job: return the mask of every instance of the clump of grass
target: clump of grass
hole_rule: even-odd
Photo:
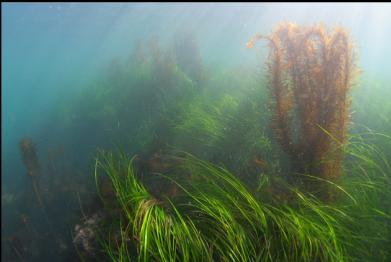
[[[101,157],[96,163],[96,178],[98,182],[98,170],[101,169],[110,177],[123,217],[119,227],[120,237],[120,241],[113,245],[106,241],[105,245],[108,256],[114,261],[129,261],[132,257],[129,253],[129,246],[138,252],[133,258],[137,257],[138,260],[143,261],[157,260],[162,261],[208,261],[211,259],[210,254],[202,237],[192,222],[180,214],[171,202],[167,200],[171,207],[171,211],[164,208],[162,203],[151,195],[143,185],[137,181],[136,175],[133,165],[133,158],[128,158],[125,153],[120,153],[115,158],[113,153],[101,152]]]
[[[225,96],[210,98],[208,93],[204,94],[200,94],[182,108],[172,121],[172,126],[175,134],[179,134],[180,140],[176,143],[181,146],[189,149],[195,145],[202,143],[204,149],[216,149],[219,142],[225,139],[228,127],[227,124],[235,111],[237,106],[237,101],[231,96],[226,94]]]
[[[158,200],[149,193],[147,187],[141,184],[133,167],[133,160],[121,152],[117,157],[111,152],[103,153],[97,163],[97,169],[102,169],[111,179],[124,218],[118,229],[121,233],[121,245],[106,244],[107,253],[113,260],[120,261],[130,259],[128,251],[132,246],[135,251],[132,258],[144,261],[150,260],[169,261],[336,261],[365,260],[375,257],[381,260],[389,259],[390,255],[386,248],[391,239],[387,234],[390,228],[391,216],[389,200],[390,186],[390,166],[385,155],[375,147],[353,138],[346,149],[349,159],[346,174],[342,181],[332,182],[312,176],[317,182],[332,185],[339,194],[339,201],[332,204],[324,203],[315,196],[287,184],[272,177],[263,180],[256,190],[250,189],[228,170],[185,153],[175,157],[178,163],[175,172],[184,176],[160,175],[176,184],[180,193],[170,199]],[[281,191],[278,196],[276,192],[276,182]]]
[[[295,201],[293,205],[276,202],[268,202],[261,197],[257,197],[257,192],[252,192],[227,170],[209,163],[190,156],[184,163],[184,168],[191,171],[193,175],[200,177],[197,183],[192,182],[182,188],[189,195],[197,212],[201,212],[204,219],[198,222],[195,216],[196,225],[200,228],[207,228],[202,232],[210,239],[209,243],[214,243],[219,258],[225,261],[250,261],[258,259],[262,261],[273,261],[277,260],[290,261],[313,261],[317,259],[328,260],[340,260],[346,256],[343,246],[336,238],[335,218],[327,211],[328,207],[323,205],[316,198],[308,196],[296,189],[287,187],[286,190],[290,190]],[[260,188],[261,192],[260,196],[267,193],[266,184]]]
[[[353,252],[359,257],[366,257],[374,261],[386,261],[391,258],[391,254],[389,247],[391,244],[391,163],[389,162],[390,156],[386,153],[389,149],[391,145],[391,137],[386,135],[372,132],[373,133],[358,134],[351,137],[346,148],[346,153],[348,158],[345,165],[345,175],[340,182],[341,186],[352,195],[355,200],[355,204],[348,201],[341,201],[340,203],[347,211],[349,216],[353,218],[351,223],[346,223],[346,225],[354,235],[354,239],[350,243]]]

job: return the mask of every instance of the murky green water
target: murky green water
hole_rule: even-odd
[[[389,261],[391,237],[391,101],[390,4],[284,3],[118,3],[114,4],[60,3],[23,4],[3,3],[2,11],[2,258],[6,261],[104,261],[112,260],[179,261],[316,261]],[[296,30],[280,32],[276,47],[267,39],[249,42],[256,34],[271,36],[282,22],[295,23],[299,28],[323,25],[329,40],[316,36],[305,38],[313,44],[293,40],[302,37]],[[348,32],[349,56],[342,41],[334,46],[333,29],[340,25]],[[351,80],[345,98],[336,86],[346,87],[345,79]],[[291,141],[283,131],[290,130]],[[323,191],[332,191],[330,199]],[[283,91],[276,91],[280,82]],[[330,148],[339,152],[337,157]]]

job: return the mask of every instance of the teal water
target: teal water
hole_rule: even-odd
[[[289,21],[305,25],[322,23],[329,27],[340,25],[349,31],[358,54],[358,64],[362,72],[352,93],[352,133],[368,130],[391,135],[391,51],[391,3],[348,3],[298,4],[278,3],[190,3],[119,3],[115,4],[59,3],[22,4],[2,3],[2,228],[2,258],[9,261],[79,261],[73,242],[75,226],[82,223],[83,212],[92,213],[97,204],[93,172],[94,158],[97,148],[114,148],[119,144],[133,154],[142,152],[161,131],[171,139],[158,142],[195,150],[201,156],[210,157],[201,146],[227,148],[228,144],[213,144],[230,126],[214,125],[209,134],[213,139],[209,140],[201,133],[194,134],[188,131],[193,128],[192,123],[182,122],[176,130],[182,130],[192,138],[201,135],[199,140],[188,139],[181,132],[162,128],[176,119],[175,102],[181,106],[182,97],[169,88],[209,89],[217,98],[226,91],[229,95],[226,99],[212,100],[211,105],[216,105],[219,100],[229,105],[221,113],[234,111],[238,103],[266,77],[265,64],[268,49],[265,42],[258,43],[253,50],[246,49],[246,43],[256,33],[268,35],[279,22]],[[35,144],[41,168],[41,194],[45,201],[45,209],[39,206],[30,178],[22,161],[19,143],[23,137],[30,137]],[[164,49],[176,53],[175,80],[164,82],[164,69],[171,64],[164,60]],[[156,72],[142,64],[159,49],[162,67]],[[157,116],[166,109],[170,112],[161,119]],[[165,86],[165,91],[155,91],[154,86]],[[254,116],[255,121],[265,121],[262,117]],[[211,108],[204,108],[205,114],[211,114]],[[165,105],[152,109],[158,103]],[[192,96],[192,91],[182,96]],[[141,47],[144,52],[136,52]],[[164,99],[173,99],[166,103]],[[157,72],[162,72],[161,79]]]

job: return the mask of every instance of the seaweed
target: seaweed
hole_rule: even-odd
[[[142,260],[177,261],[351,261],[371,259],[386,260],[390,255],[386,248],[389,238],[385,229],[389,227],[391,215],[388,202],[382,202],[390,191],[390,165],[380,149],[355,137],[347,146],[346,154],[355,158],[350,165],[355,166],[343,183],[335,183],[315,177],[319,183],[329,184],[339,195],[339,203],[323,203],[318,197],[308,194],[276,177],[271,176],[261,182],[256,190],[251,189],[238,179],[237,175],[218,165],[199,159],[188,153],[179,152],[171,157],[177,160],[177,173],[189,175],[174,177],[170,174],[160,174],[161,177],[175,183],[181,194],[158,199],[150,193],[150,185],[141,182],[135,168],[136,162],[125,153],[101,152],[96,161],[95,179],[108,176],[114,189],[121,214],[114,219],[113,227],[99,230],[106,255],[113,261]],[[116,241],[111,240],[113,230],[118,237]]]
[[[355,60],[352,44],[347,31],[339,26],[328,33],[324,25],[306,26],[301,26],[291,23],[281,23],[270,36],[255,35],[247,45],[250,49],[258,39],[267,39],[269,43],[269,58],[268,62],[269,86],[273,114],[272,125],[277,141],[290,158],[293,171],[300,174],[309,174],[335,182],[342,175],[343,147],[346,141],[348,124],[350,117],[349,109],[350,101],[348,94],[354,83],[354,79],[358,72]],[[317,185],[305,179],[301,179],[308,191],[320,194],[325,201],[334,201],[332,190],[321,188]]]
[[[19,144],[20,150],[22,157],[23,162],[27,170],[27,173],[30,178],[31,176],[32,185],[34,193],[36,197],[38,203],[41,208],[45,208],[44,207],[41,195],[41,191],[39,186],[38,179],[40,171],[40,167],[37,156],[36,151],[35,144],[33,143],[31,138],[25,137],[20,140]]]

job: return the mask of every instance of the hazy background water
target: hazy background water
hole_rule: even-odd
[[[179,31],[195,31],[199,39],[202,55],[207,64],[239,66],[243,63],[255,63],[256,55],[246,49],[246,43],[256,32],[268,34],[277,23],[284,20],[300,23],[323,23],[327,25],[342,25],[350,30],[360,52],[360,64],[365,73],[375,74],[377,78],[389,79],[389,70],[391,66],[391,53],[388,48],[391,44],[391,17],[391,5],[386,3],[380,4],[351,3],[345,4],[325,3],[321,4],[299,3],[261,3],[257,4],[221,3],[164,4],[144,3],[91,4],[77,3],[46,3],[42,4],[2,4],[2,120],[2,178],[7,184],[21,176],[23,170],[18,154],[17,141],[24,136],[38,137],[39,142],[44,141],[45,137],[39,134],[56,127],[51,126],[51,109],[61,94],[83,88],[103,64],[113,58],[127,55],[135,40],[146,41],[147,37],[156,36],[162,41],[171,41]]]
[[[267,50],[265,43],[257,43],[258,56],[246,48],[246,42],[256,33],[269,34],[275,25],[282,21],[290,21],[302,24],[324,23],[328,26],[341,25],[349,30],[359,52],[359,63],[362,70],[364,79],[375,79],[383,83],[382,88],[390,88],[391,52],[391,4],[387,3],[372,4],[368,3],[321,3],[317,4],[305,3],[117,3],[109,4],[61,3],[19,4],[3,3],[2,9],[2,191],[14,192],[25,183],[25,170],[20,158],[18,143],[21,138],[27,136],[34,138],[39,150],[48,149],[47,137],[57,137],[60,142],[63,135],[55,126],[59,119],[54,119],[53,109],[62,97],[76,93],[88,85],[112,59],[127,57],[136,41],[145,42],[152,37],[157,37],[162,44],[170,45],[178,34],[185,32],[194,32],[197,36],[202,57],[207,66],[217,68],[239,68],[243,65],[252,65],[257,66]],[[384,90],[386,95],[391,92]]]

